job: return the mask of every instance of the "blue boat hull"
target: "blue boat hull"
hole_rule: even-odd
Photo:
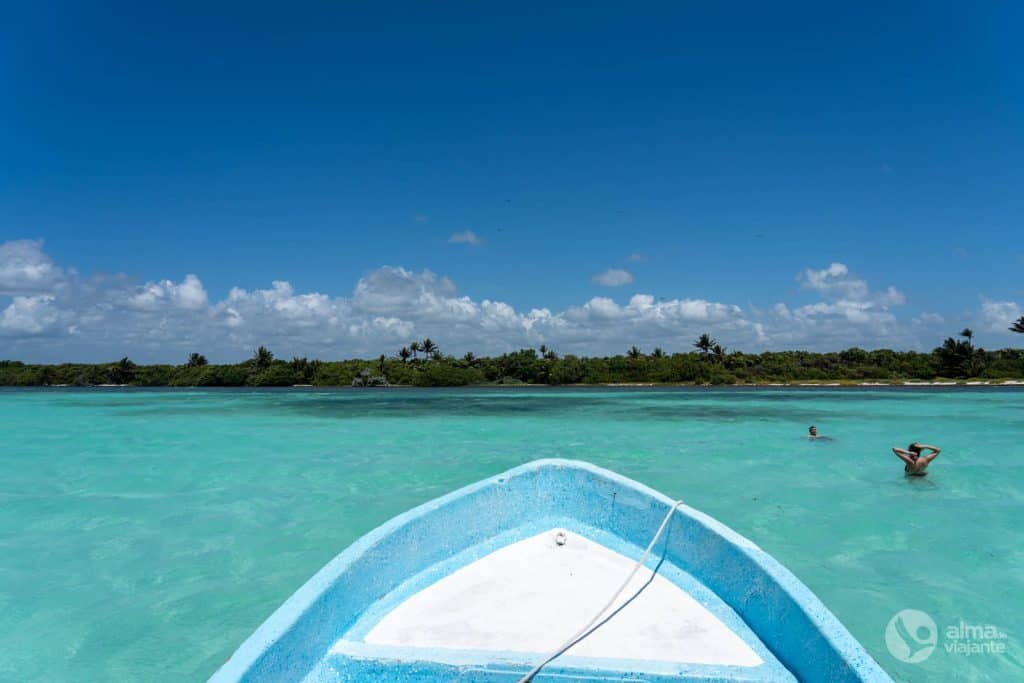
[[[518,681],[543,653],[394,647],[365,642],[367,631],[400,603],[456,571],[504,547],[555,527],[566,527],[627,557],[638,558],[674,502],[664,495],[617,474],[579,461],[539,460],[469,486],[396,517],[344,550],[276,611],[212,677],[212,681]],[[716,612],[728,626],[746,638],[764,663],[754,667],[575,656],[570,652],[549,664],[534,681],[579,681],[887,681],[892,680],[805,585],[756,545],[701,512],[681,505],[646,565],[668,580],[714,597]],[[594,596],[596,608],[608,596]]]

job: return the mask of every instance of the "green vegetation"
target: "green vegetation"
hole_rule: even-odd
[[[705,333],[694,343],[695,352],[668,354],[658,347],[648,354],[635,345],[624,354],[608,357],[561,356],[546,346],[485,358],[469,353],[460,358],[444,354],[433,340],[414,341],[391,357],[382,355],[372,360],[321,361],[295,357],[290,361],[277,359],[271,351],[261,345],[250,359],[238,364],[212,365],[200,353],[192,353],[183,365],[137,365],[127,358],[104,364],[33,365],[10,360],[0,361],[0,385],[15,386],[65,385],[74,386],[112,385],[153,386],[351,386],[354,379],[377,375],[393,385],[420,386],[459,386],[477,384],[542,384],[669,383],[724,384],[802,382],[845,382],[962,379],[1024,379],[1024,350],[1012,349],[989,351],[975,347],[973,331],[965,328],[957,338],[950,337],[930,353],[852,349],[828,353],[792,351],[756,353],[730,352]],[[1024,317],[1010,329],[1024,333]]]

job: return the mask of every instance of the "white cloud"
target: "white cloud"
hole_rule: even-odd
[[[894,287],[890,285],[885,291],[879,294],[876,298],[877,303],[885,307],[899,305],[903,305],[905,302],[905,295]]]
[[[455,244],[467,244],[473,246],[478,246],[482,244],[482,239],[476,235],[472,230],[465,230],[463,231],[454,233],[449,237],[448,242]]]
[[[825,269],[806,268],[797,278],[803,288],[818,293],[825,300],[791,309],[783,303],[776,304],[768,315],[790,326],[768,325],[768,329],[779,328],[770,336],[788,346],[798,344],[800,339],[812,339],[829,349],[850,345],[884,346],[892,348],[921,347],[920,343],[910,333],[909,327],[900,323],[890,309],[905,304],[905,295],[892,285],[879,292],[871,290],[866,281],[852,274],[846,264],[834,262]]]
[[[634,279],[630,273],[622,269],[612,268],[596,274],[592,278],[593,282],[602,286],[611,287],[617,287],[632,283]]]
[[[0,314],[0,334],[13,336],[30,335],[39,335],[51,332],[56,328],[61,318],[61,312],[53,305],[54,297],[49,295],[35,295],[31,296],[17,296]]]
[[[0,300],[0,332],[5,356],[30,360],[105,360],[128,355],[138,362],[178,362],[196,350],[216,361],[239,360],[263,343],[283,357],[301,355],[333,359],[391,353],[414,338],[432,337],[446,352],[492,354],[545,343],[562,353],[595,354],[621,353],[631,345],[686,351],[697,335],[707,331],[730,348],[748,350],[791,348],[831,350],[849,347],[932,348],[937,342],[935,326],[946,322],[936,312],[900,319],[896,312],[904,297],[893,287],[875,291],[838,263],[821,270],[807,269],[802,276],[808,290],[820,293],[822,300],[808,303],[777,302],[758,308],[693,297],[658,299],[644,292],[616,298],[601,296],[557,310],[541,307],[521,311],[505,301],[462,295],[450,279],[427,270],[417,272],[397,266],[382,266],[364,274],[349,293],[299,292],[286,280],[276,280],[266,289],[233,288],[223,298],[211,298],[197,274],[139,284],[124,276],[80,277],[70,268],[59,268],[42,250],[41,242],[0,243],[6,291],[18,291]],[[976,316],[962,323],[1003,331],[1022,311],[1017,303],[985,300]]]
[[[236,327],[247,319],[260,318],[266,320],[273,320],[275,325],[287,327],[310,327],[335,324],[341,313],[341,306],[325,295],[317,293],[296,295],[291,284],[285,281],[273,281],[271,289],[249,291],[239,288],[233,288],[225,301],[214,306],[213,311],[214,315],[227,314],[222,318],[230,327]]]
[[[738,306],[697,299],[681,299],[655,302],[652,295],[636,294],[624,306],[607,297],[595,297],[579,307],[571,307],[556,318],[562,325],[544,340],[558,346],[569,342],[581,345],[580,352],[590,353],[587,347],[607,351],[618,352],[632,344],[688,347],[690,338],[708,329],[721,330],[749,342],[757,333]],[[540,326],[540,331],[546,333],[548,326]]]
[[[364,312],[390,315],[416,313],[451,308],[456,289],[454,284],[446,277],[439,277],[430,271],[425,270],[418,274],[400,267],[384,266],[369,273],[357,282],[352,302],[355,307]],[[454,305],[457,310],[465,306]]]
[[[841,263],[833,263],[823,269],[806,268],[798,278],[804,288],[818,293],[825,300],[794,307],[780,301],[764,313],[752,308],[751,317],[762,323],[762,342],[773,347],[793,348],[835,349],[853,346],[900,348],[921,348],[927,345],[915,336],[910,325],[902,323],[890,309],[903,304],[905,300],[903,293],[891,286],[880,292],[872,291],[866,281],[851,274],[847,266]]]
[[[999,301],[983,300],[981,308],[981,319],[986,328],[993,332],[1007,332],[1011,324],[1020,318],[1024,313],[1020,305],[1011,301]]]
[[[179,285],[169,280],[146,283],[134,294],[130,297],[129,302],[131,306],[144,310],[155,310],[167,306],[189,310],[199,310],[206,306],[208,302],[207,294],[202,283],[196,275],[188,274]]]
[[[853,300],[860,300],[867,297],[868,289],[866,282],[858,278],[851,276],[846,265],[841,263],[832,263],[829,267],[821,270],[806,269],[800,278],[804,288],[813,290],[830,298],[834,297]]]
[[[43,252],[43,242],[39,240],[17,240],[0,243],[0,295],[36,294],[51,292],[65,276],[63,271],[53,263],[52,259]]]
[[[941,314],[930,312],[921,312],[913,321],[923,325],[937,325],[945,323],[945,318]]]
[[[628,261],[633,262],[643,262],[647,260],[645,256],[639,252],[635,252],[630,254],[627,258]]]

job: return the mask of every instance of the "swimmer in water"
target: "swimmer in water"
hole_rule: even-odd
[[[905,463],[905,467],[904,471],[907,476],[925,476],[928,465],[939,455],[940,449],[934,446],[919,443],[915,442],[910,444],[907,449],[893,448],[893,453]],[[921,454],[925,450],[932,451],[925,455]]]
[[[816,426],[811,425],[808,430],[808,439],[812,440],[825,441],[833,441],[832,437],[818,434]]]

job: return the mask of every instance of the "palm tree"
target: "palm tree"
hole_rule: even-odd
[[[398,354],[399,357],[403,363],[407,363],[409,359],[412,354],[411,350],[407,347],[402,347]]]
[[[1024,315],[1015,321],[1009,329],[1009,330],[1016,333],[1020,333],[1024,334]]]
[[[433,354],[439,350],[437,346],[431,339],[427,338],[423,340],[421,345],[421,349],[423,353],[429,356]]]
[[[313,379],[320,367],[321,363],[317,360],[310,361],[305,357],[294,357],[290,363],[293,374],[303,383],[312,383]]]
[[[467,352],[463,357],[463,361],[467,364],[471,366],[475,364],[476,359],[475,355],[471,352]]]
[[[380,374],[385,376],[385,366],[386,356],[385,354],[381,354],[378,359],[379,363]]]
[[[694,342],[693,346],[705,354],[710,354],[717,342],[706,333],[704,333]]]
[[[974,348],[972,343],[974,334],[970,328],[964,328],[959,335],[966,339],[967,359],[965,368],[968,376],[973,376],[976,369],[976,362]]]
[[[726,354],[726,348],[715,342],[711,350],[714,355],[716,359],[720,361],[724,359]]]
[[[665,357],[665,353],[661,347],[655,347],[651,355],[654,358],[660,359]]]
[[[546,357],[548,350],[548,348],[545,344],[541,344],[539,348],[540,355],[543,357]]]
[[[973,348],[972,340],[974,335],[973,331],[969,328],[964,328],[959,335],[967,339],[967,343],[969,347]]]
[[[419,360],[417,355],[422,349],[419,341],[414,341],[410,343],[409,348],[413,355],[413,360]]]
[[[190,354],[187,365],[189,367],[199,367],[204,366],[208,364],[206,357],[199,353],[193,353]]]
[[[261,345],[258,348],[253,358],[251,359],[256,368],[261,370],[269,367],[274,359],[273,353],[265,347]]]
[[[126,384],[130,382],[134,376],[135,372],[136,366],[129,358],[125,357],[111,366],[108,371],[108,377],[110,382],[114,384]]]
[[[642,352],[640,350],[637,346],[633,345],[626,354],[632,359],[638,359],[642,356]]]
[[[973,372],[973,355],[971,347],[968,343],[949,337],[944,341],[942,346],[936,349],[935,353],[939,362],[939,372],[942,376],[964,378],[972,376]]]

